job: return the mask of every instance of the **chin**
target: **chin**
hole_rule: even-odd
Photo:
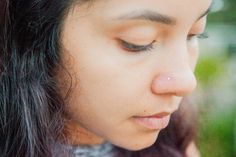
[[[148,148],[154,144],[151,144],[151,145],[143,147],[137,147],[127,148],[129,149],[125,148],[124,149],[131,151],[138,151],[142,150],[146,148]]]
[[[147,137],[137,138],[134,137],[134,139],[127,139],[130,141],[124,141],[121,143],[116,146],[118,146],[124,149],[132,151],[137,151],[150,147],[156,142],[158,135],[158,134],[155,135]]]
[[[154,142],[147,144],[141,144],[143,143],[137,144],[136,145],[129,147],[124,148],[131,151],[138,151],[152,146],[155,142],[154,140]]]

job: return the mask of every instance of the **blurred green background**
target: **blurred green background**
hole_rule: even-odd
[[[206,31],[209,36],[209,38],[200,41],[200,54],[199,62],[196,69],[196,73],[198,81],[198,87],[193,96],[200,111],[199,117],[200,121],[198,140],[198,144],[202,157],[236,157],[236,0],[214,0],[214,4],[211,12],[208,17],[208,23]]]

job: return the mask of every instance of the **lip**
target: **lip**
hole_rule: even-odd
[[[170,119],[170,113],[165,112],[161,112],[163,113],[160,113],[148,116],[135,116],[133,117],[134,121],[135,122],[139,125],[148,129],[154,130],[158,130],[163,129],[168,126]]]

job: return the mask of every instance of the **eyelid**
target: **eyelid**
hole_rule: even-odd
[[[203,32],[205,33],[202,33],[196,36],[200,39],[204,39],[209,38],[209,36],[207,32]]]
[[[156,41],[157,40],[153,40],[151,43],[144,45],[139,45],[131,43],[121,39],[118,39],[118,41],[122,47],[123,48],[128,51],[133,52],[138,52],[147,51],[153,49],[153,45]]]
[[[187,40],[191,40],[193,37],[197,37],[199,39],[205,39],[209,37],[210,36],[206,33],[208,32],[202,32],[204,33],[196,34],[189,34],[187,38]]]

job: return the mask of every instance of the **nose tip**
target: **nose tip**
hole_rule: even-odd
[[[196,88],[197,82],[195,76],[191,70],[186,71],[188,72],[184,72],[169,74],[165,74],[156,76],[152,83],[152,92],[156,94],[170,94],[178,96],[185,96],[189,94]]]

